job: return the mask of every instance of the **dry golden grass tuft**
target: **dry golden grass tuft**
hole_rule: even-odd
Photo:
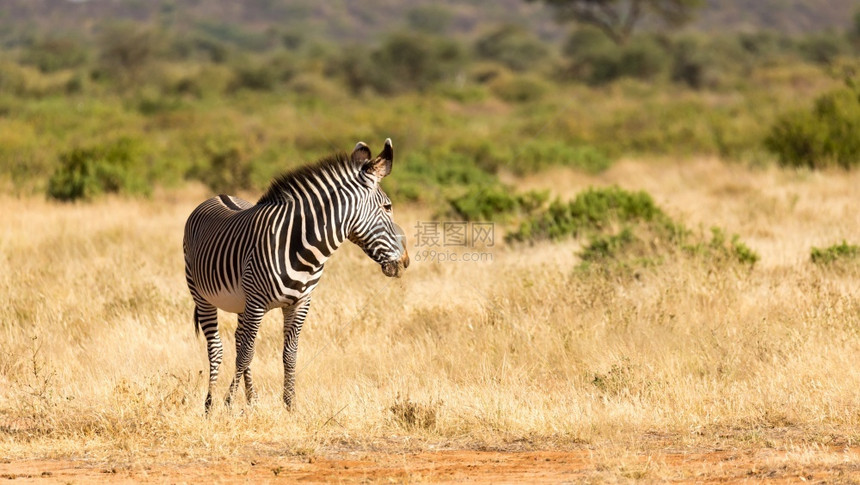
[[[677,479],[661,463],[642,462],[642,454],[655,449],[780,449],[762,467],[827,460],[807,450],[856,444],[860,429],[860,267],[832,271],[809,263],[810,247],[860,241],[859,173],[804,173],[748,168],[706,160],[624,162],[599,177],[559,171],[527,178],[522,188],[550,187],[565,197],[592,183],[648,190],[668,213],[693,227],[718,225],[738,234],[763,257],[753,270],[726,269],[689,259],[678,259],[629,275],[576,272],[578,240],[513,249],[497,243],[488,262],[414,262],[401,280],[387,279],[355,246],[345,246],[329,263],[300,340],[296,408],[291,414],[281,407],[281,324],[279,312],[270,312],[262,326],[252,367],[261,399],[255,407],[216,408],[211,418],[202,416],[207,367],[204,340],[194,337],[191,302],[184,283],[181,241],[184,218],[205,195],[200,189],[155,196],[152,200],[106,199],[90,205],[58,205],[38,199],[3,199],[0,229],[0,456],[15,458],[74,457],[117,464],[205,461],[232,456],[314,455],[339,449],[422,450],[430,447],[524,449],[586,447],[606,463],[597,478]],[[222,397],[232,370],[234,315],[222,315],[226,352],[220,385]],[[416,222],[429,216],[418,208],[397,207],[396,218],[412,238]]]

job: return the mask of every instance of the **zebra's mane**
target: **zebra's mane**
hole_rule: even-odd
[[[295,185],[296,180],[302,180],[325,172],[332,173],[340,172],[344,168],[352,169],[353,165],[351,158],[345,152],[339,152],[323,158],[314,163],[308,164],[283,173],[275,178],[271,183],[266,191],[258,201],[258,204],[276,203],[282,201],[285,193],[289,193]]]

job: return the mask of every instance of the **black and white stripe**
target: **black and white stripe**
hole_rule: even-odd
[[[228,405],[242,377],[245,383],[246,396],[250,402],[255,397],[250,368],[257,333],[264,314],[274,308],[282,308],[284,315],[284,403],[290,409],[294,395],[294,378],[298,337],[309,308],[311,292],[319,282],[326,261],[347,238],[359,245],[370,258],[379,263],[385,275],[399,277],[409,262],[401,230],[393,223],[390,200],[379,186],[379,181],[390,173],[393,162],[393,148],[389,138],[383,150],[375,159],[366,144],[359,142],[350,156],[340,153],[283,175],[275,180],[256,205],[233,196],[219,195],[204,202],[193,211],[186,223],[183,245],[187,283],[195,303],[195,328],[206,336],[210,369],[209,390],[204,404],[208,413],[224,350],[218,333],[217,308],[239,314],[236,335],[236,372],[226,399]]]

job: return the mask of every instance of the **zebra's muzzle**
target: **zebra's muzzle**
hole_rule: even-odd
[[[383,274],[388,277],[401,277],[402,274],[405,267],[401,260],[395,260],[382,263],[381,266]]]
[[[389,277],[400,277],[402,273],[409,265],[410,260],[405,245],[405,241],[406,237],[404,232],[400,226],[396,224],[393,224],[397,244],[401,254],[400,260],[394,260],[382,263],[381,266],[384,274]]]

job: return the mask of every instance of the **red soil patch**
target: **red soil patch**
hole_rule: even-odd
[[[821,481],[855,482],[860,479],[860,456],[857,449],[815,450],[801,458],[788,456],[786,452],[770,450],[722,451],[692,453],[667,451],[625,454],[620,457],[609,456],[607,452],[590,450],[521,452],[447,451],[402,454],[370,453],[355,453],[326,457],[288,457],[186,464],[173,466],[159,465],[118,468],[71,460],[36,460],[0,463],[0,478],[9,483],[243,483],[296,482],[309,483],[356,482],[464,482],[491,483],[553,483],[590,480],[643,479],[649,481],[696,482],[778,481],[782,482]]]

